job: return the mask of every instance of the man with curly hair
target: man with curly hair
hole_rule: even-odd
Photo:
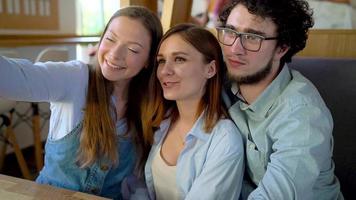
[[[246,172],[242,195],[242,199],[271,199],[275,200],[306,199],[343,199],[338,180],[334,174],[334,164],[332,160],[333,142],[332,132],[333,128],[333,122],[331,114],[317,90],[309,81],[298,72],[288,68],[287,63],[291,61],[291,57],[304,48],[306,43],[308,31],[313,25],[312,12],[305,0],[236,0],[223,11],[220,16],[221,26],[217,28],[219,40],[222,46],[226,61],[231,85],[226,91],[225,102],[229,107],[230,114],[243,135],[246,151]]]

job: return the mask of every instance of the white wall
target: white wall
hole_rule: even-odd
[[[59,25],[59,30],[24,30],[4,29],[0,30],[0,35],[3,34],[17,34],[15,35],[24,34],[75,34],[76,32],[76,25],[77,21],[76,12],[76,0],[58,0],[59,16],[60,21]]]

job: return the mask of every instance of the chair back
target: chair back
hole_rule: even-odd
[[[68,61],[69,59],[69,54],[68,49],[60,47],[50,47],[45,49],[40,52],[35,60],[35,62],[41,62],[52,61],[56,62],[61,61]]]

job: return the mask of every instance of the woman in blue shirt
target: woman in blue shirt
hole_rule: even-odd
[[[218,42],[212,33],[206,30],[193,25],[183,24],[171,28],[163,37],[160,43],[155,67],[150,82],[151,96],[144,114],[144,137],[152,146],[145,169],[145,175],[150,199],[239,199],[243,175],[243,161],[244,157],[242,139],[240,133],[234,124],[229,118],[221,98],[221,92],[225,67],[221,50]]]
[[[101,38],[97,52],[97,59],[94,64],[90,65],[78,61],[37,63],[33,64],[26,60],[9,59],[0,56],[0,97],[21,101],[50,102],[51,113],[50,122],[50,127],[45,149],[45,164],[36,181],[40,183],[94,194],[117,199],[121,199],[121,184],[124,178],[132,174],[135,168],[139,169],[145,161],[148,150],[143,140],[140,119],[140,104],[146,93],[148,80],[151,73],[156,49],[162,34],[162,29],[160,21],[154,13],[145,8],[132,6],[121,9],[114,14],[107,25]]]

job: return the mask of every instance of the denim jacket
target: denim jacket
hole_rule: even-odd
[[[48,138],[45,148],[45,163],[44,167],[37,178],[36,182],[73,190],[115,199],[121,199],[121,184],[123,179],[132,173],[135,161],[135,151],[131,139],[127,138],[119,137],[118,149],[119,157],[119,163],[116,167],[106,160],[102,159],[96,162],[92,166],[83,169],[79,168],[76,162],[76,154],[78,150],[80,137],[80,133],[82,126],[81,122],[74,130],[63,138],[53,141]],[[117,127],[121,134],[126,130],[126,124],[123,120],[118,122]]]

